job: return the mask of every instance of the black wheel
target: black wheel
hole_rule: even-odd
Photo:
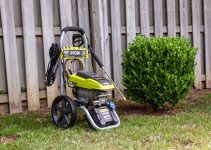
[[[61,95],[55,98],[52,104],[51,114],[52,116],[53,121],[58,127],[62,128],[66,128],[74,126],[74,125],[76,121],[76,108],[74,103],[71,99],[70,97]]]

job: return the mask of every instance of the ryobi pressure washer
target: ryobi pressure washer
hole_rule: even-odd
[[[123,95],[112,80],[104,70],[104,66],[100,60],[96,55],[91,47],[88,42],[87,38],[83,29],[78,27],[65,27],[62,31],[59,44],[53,43],[49,51],[50,61],[47,70],[45,84],[50,87],[54,82],[56,78],[56,73],[59,67],[61,71],[61,76],[60,93],[61,95],[55,98],[52,104],[51,113],[53,121],[58,127],[65,128],[71,127],[75,124],[76,120],[76,107],[81,108],[84,112],[88,120],[92,127],[99,130],[113,128],[120,126],[120,120],[115,110],[115,105],[111,98],[109,100],[109,90],[113,90],[115,88],[119,91],[120,95],[125,99]],[[99,76],[92,72],[87,71],[87,67],[88,53],[91,53],[93,57],[108,77],[108,79],[104,77]],[[65,35],[67,31],[78,32],[72,35],[72,46],[63,46],[63,40]],[[67,85],[72,88],[72,92],[76,100],[72,100],[70,97],[66,96],[66,91]],[[76,60],[81,67],[83,71],[75,71],[73,68],[75,67],[70,67]]]

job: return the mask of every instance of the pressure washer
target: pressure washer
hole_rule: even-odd
[[[100,130],[114,128],[120,126],[120,121],[119,117],[116,112],[116,106],[111,96],[111,92],[115,87],[124,100],[125,98],[106,71],[103,64],[90,45],[83,29],[79,27],[68,26],[62,29],[59,43],[53,43],[49,51],[50,59],[46,74],[45,84],[50,87],[55,81],[58,68],[60,68],[60,74],[61,78],[60,82],[60,96],[56,97],[53,101],[51,111],[52,119],[56,126],[63,128],[73,127],[76,121],[76,108],[82,109],[88,121],[94,129]],[[107,78],[98,75],[92,71],[88,71],[88,62],[89,52],[107,77]],[[72,36],[72,46],[64,46],[63,42],[65,35],[68,32],[75,33]],[[66,95],[66,90],[68,87],[72,88],[72,92],[74,96],[75,100]],[[74,69],[74,64],[76,61],[81,70]]]

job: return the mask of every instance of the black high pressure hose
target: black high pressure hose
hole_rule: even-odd
[[[55,44],[53,43],[49,51],[50,60],[48,66],[46,74],[46,78],[45,82],[46,86],[51,86],[54,82],[56,78],[56,73],[59,65],[59,61],[60,53],[61,52],[58,44],[56,42]]]

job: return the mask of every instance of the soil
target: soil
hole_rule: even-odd
[[[132,115],[136,116],[141,115],[153,115],[157,116],[162,115],[175,115],[182,112],[184,112],[187,110],[177,108],[169,104],[165,105],[163,108],[159,109],[155,112],[149,112],[148,109],[148,105],[144,104],[142,104],[135,102],[131,100],[121,101],[123,100],[117,100],[117,110],[119,114],[126,115]],[[200,90],[196,89],[192,89],[185,99],[189,102],[191,103],[195,101],[199,101],[199,97],[200,98],[207,96],[209,94],[211,94],[211,89],[204,89]]]
[[[134,102],[130,100],[128,100],[123,103],[121,105],[119,101],[117,104],[117,110],[118,114],[125,115],[139,116],[140,115],[151,115],[155,116],[166,115],[176,115],[178,113],[186,111],[181,109],[176,109],[176,108],[170,105],[167,105],[162,108],[157,110],[158,111],[152,112],[154,111],[149,111],[148,105],[146,104],[141,104]]]
[[[11,136],[6,136],[0,137],[0,144],[4,144],[12,142],[16,140],[19,136],[13,136],[15,135]]]
[[[197,98],[207,96],[209,94],[211,94],[211,89],[204,89],[200,90],[196,89],[192,89],[187,97],[196,97]]]

